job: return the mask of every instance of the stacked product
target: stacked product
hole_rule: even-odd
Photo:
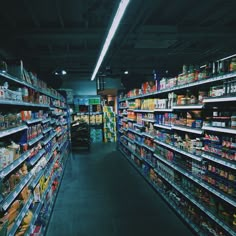
[[[120,134],[119,143],[120,150],[127,158],[148,181],[163,197],[170,205],[189,225],[199,235],[213,235],[222,236],[235,235],[236,225],[236,195],[235,191],[236,175],[236,142],[235,138],[236,130],[236,119],[235,111],[236,107],[235,90],[236,75],[235,58],[208,63],[205,67],[200,68],[193,66],[183,66],[183,72],[174,78],[163,78],[157,84],[157,91],[145,91],[141,88],[142,95],[130,96],[130,92],[118,101],[123,104],[128,104],[126,111],[130,109],[129,104],[133,105],[140,98],[140,105],[134,109],[137,118],[133,121],[123,118],[118,127],[124,131]]]
[[[109,106],[105,106],[103,107],[104,123],[104,142],[116,142],[116,115],[114,111],[113,112],[113,107]]]
[[[34,75],[23,70],[17,78],[4,72],[0,71],[0,75],[4,85],[0,88],[1,92],[0,104],[2,108],[0,116],[0,171],[1,185],[0,208],[0,235],[32,235],[36,229],[44,234],[52,210],[48,211],[48,217],[43,221],[39,221],[40,217],[44,211],[44,206],[51,206],[55,203],[56,192],[50,190],[55,189],[54,182],[58,187],[61,180],[64,165],[68,155],[69,145],[67,119],[66,114],[65,99],[54,90],[47,87],[45,83],[37,79]],[[16,72],[24,68],[17,66],[15,68]],[[9,74],[12,70],[11,65],[9,67]],[[40,199],[36,193],[40,192]],[[57,130],[65,131],[58,133]]]

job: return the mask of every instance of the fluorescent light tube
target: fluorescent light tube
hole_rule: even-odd
[[[91,80],[94,80],[97,73],[107,52],[111,42],[122,18],[129,2],[131,1],[129,0],[121,0],[119,4],[119,6],[116,13],[111,26],[110,28],[104,44],[98,60],[96,66],[92,75]]]
[[[233,57],[236,57],[236,54],[233,54],[233,55],[220,59],[220,61],[223,61],[229,59]]]

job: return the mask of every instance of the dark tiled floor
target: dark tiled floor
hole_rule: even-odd
[[[74,153],[68,161],[61,187],[56,202],[47,233],[48,236],[132,236],[142,236],[150,234],[161,236],[177,235],[184,236],[192,236],[191,232],[154,191],[128,162],[116,148],[114,144],[94,144],[89,153]]]

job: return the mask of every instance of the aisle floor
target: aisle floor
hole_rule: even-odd
[[[74,152],[68,160],[64,176],[54,208],[47,232],[47,236],[142,236],[150,234],[161,236],[177,235],[184,236],[189,236],[193,235],[186,225],[181,221],[151,187],[147,183],[143,178],[116,148],[115,144],[110,143],[106,144],[94,144],[91,148],[90,152]]]

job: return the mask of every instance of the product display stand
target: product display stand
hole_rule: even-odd
[[[87,148],[89,151],[90,147],[90,139],[89,124],[85,122],[82,120],[77,120],[73,122],[72,121],[71,128],[71,132],[72,148],[74,149]]]
[[[145,83],[141,89],[135,89],[119,99],[118,118],[118,135],[119,149],[130,162],[190,227],[198,235],[236,235],[236,151],[236,135],[235,115],[236,103],[235,94],[236,72],[232,71],[213,73],[203,71],[195,74],[188,72],[177,77],[163,80],[156,84],[156,88],[152,90]]]
[[[103,134],[102,130],[103,126],[103,114],[100,99],[100,97],[96,96],[74,96],[74,106],[72,116],[72,120],[73,126],[72,124],[73,136],[72,141],[74,149],[77,146],[78,149],[80,145],[76,143],[75,139],[81,139],[80,135],[86,136],[86,139],[89,139],[89,142],[86,141],[80,144],[84,144],[89,150],[89,144],[91,143],[102,142],[103,140]],[[79,121],[79,123],[83,123],[83,127],[85,132],[85,135],[81,130],[80,133],[76,134],[76,128],[74,127],[77,121]],[[87,124],[86,129],[84,123],[86,123]],[[83,148],[83,146],[80,147]]]
[[[46,231],[47,227],[62,177],[67,158],[70,150],[68,115],[66,100],[55,90],[47,87],[45,83],[34,76],[24,71],[27,76],[27,81],[22,77],[16,77],[4,72],[0,72],[2,83],[0,87],[1,93],[0,103],[1,109],[0,124],[1,122],[0,135],[1,142],[0,151],[1,155],[0,162],[1,193],[0,198],[1,218],[0,235],[44,235]]]

